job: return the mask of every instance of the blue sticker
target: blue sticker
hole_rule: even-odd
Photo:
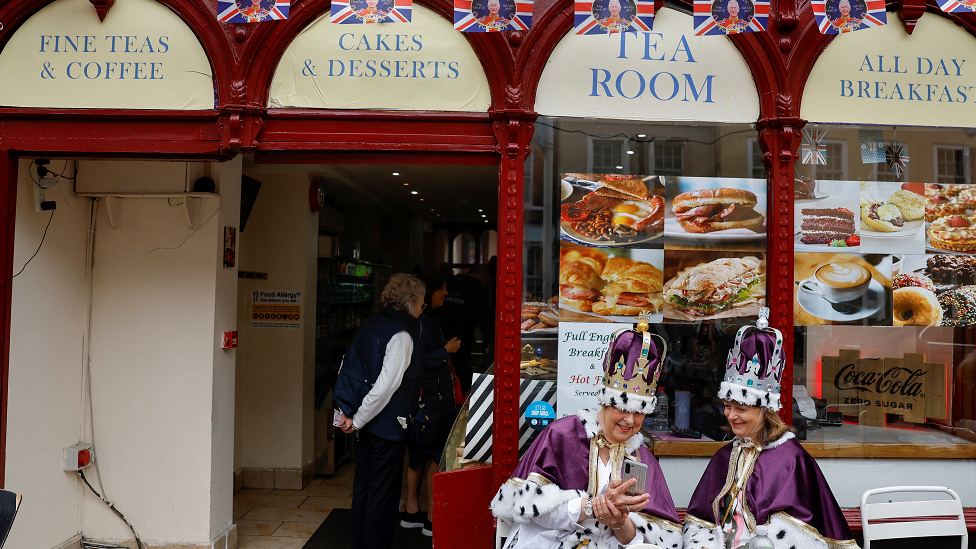
[[[528,405],[525,412],[525,417],[530,426],[534,429],[538,430],[542,430],[550,423],[555,420],[555,412],[553,407],[548,402],[542,401],[535,401]]]

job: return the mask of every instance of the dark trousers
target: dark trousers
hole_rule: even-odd
[[[402,486],[402,473],[407,441],[391,441],[376,436],[365,430],[361,430],[355,446],[355,472],[353,489],[351,530],[352,549],[388,549],[392,547],[394,532],[398,524],[399,503]]]

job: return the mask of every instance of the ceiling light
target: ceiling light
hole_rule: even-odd
[[[436,210],[433,208],[432,207],[430,211],[432,211],[432,212]]]
[[[645,138],[646,136],[646,134],[638,134],[637,137],[640,138]],[[396,175],[395,173],[394,175]]]
[[[405,183],[402,185],[406,186],[409,186],[409,183]]]
[[[422,198],[418,200],[423,201],[425,200]]]
[[[483,221],[486,223],[490,222],[486,219]]]
[[[486,218],[486,215],[482,214],[481,216],[482,218]]]
[[[623,166],[616,166],[616,169],[623,169]]]
[[[416,191],[411,191],[412,196],[413,195],[417,195],[419,193]]]
[[[478,212],[483,212],[483,209],[479,209]]]
[[[627,153],[628,155],[632,155],[635,154],[635,151],[631,150],[628,150]]]
[[[393,172],[392,175],[394,176],[398,176],[401,175],[397,172]]]

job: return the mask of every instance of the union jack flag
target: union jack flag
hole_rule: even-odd
[[[501,7],[497,15],[491,15],[488,9],[488,5],[492,0],[454,0],[454,29],[463,32],[493,32],[515,30],[526,30],[531,29],[533,5],[532,0],[497,0]],[[514,3],[514,12],[511,10]],[[511,15],[506,17],[506,13]]]
[[[951,13],[955,12],[968,13],[976,12],[976,0],[940,0],[940,9],[944,12]]]
[[[648,32],[652,31],[655,12],[653,0],[617,0],[621,7],[618,17],[613,16],[609,10],[610,0],[594,0],[589,2],[581,1],[575,2],[575,30],[577,35],[611,34],[625,32]]]
[[[375,8],[370,8],[364,0],[333,0],[331,4],[331,22],[338,24],[394,23],[410,22],[412,15],[412,0],[379,0]]]
[[[291,0],[260,0],[258,6],[254,6],[251,0],[218,0],[218,20],[223,23],[249,23],[279,20],[287,20],[289,11]]]
[[[826,165],[826,130],[817,131],[809,129],[803,129],[802,132],[803,137],[801,147],[801,160],[803,164],[822,165]]]
[[[886,25],[887,20],[885,0],[812,0],[813,9],[819,30],[823,34],[841,34]]]
[[[770,0],[694,0],[694,24],[696,36],[736,34],[750,32],[765,32],[768,22],[770,7]]]

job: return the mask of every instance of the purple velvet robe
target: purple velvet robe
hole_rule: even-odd
[[[589,466],[590,440],[579,417],[574,415],[557,420],[539,434],[520,461],[511,477],[526,479],[530,473],[540,474],[564,490],[575,489],[586,491],[589,483]],[[648,466],[648,475],[646,489],[651,498],[642,512],[680,525],[674,504],[659,464],[646,448],[642,446],[638,449],[640,462]]]
[[[846,520],[816,462],[794,438],[776,447],[762,451],[747,483],[745,496],[748,508],[754,514],[758,524],[766,524],[772,514],[782,511],[814,528],[824,537],[836,540],[852,540],[853,536]],[[722,517],[714,517],[712,504],[724,486],[727,478],[732,450],[732,444],[728,444],[716,452],[706,469],[693,495],[687,513],[718,525]]]

